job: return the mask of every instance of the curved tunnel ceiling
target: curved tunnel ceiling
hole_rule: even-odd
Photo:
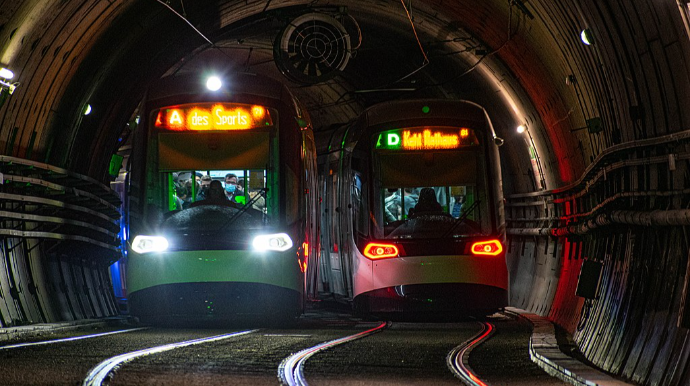
[[[202,71],[220,66],[226,69],[264,73],[287,82],[310,111],[317,131],[348,122],[373,103],[398,98],[436,97],[469,99],[484,105],[491,115],[498,135],[507,139],[502,151],[507,193],[537,190],[528,148],[532,143],[548,189],[575,182],[595,157],[610,145],[681,130],[689,126],[678,101],[689,92],[686,57],[690,49],[677,4],[604,4],[581,1],[565,5],[549,1],[466,0],[460,1],[309,1],[168,1],[33,0],[0,2],[0,50],[2,64],[14,70],[18,87],[0,110],[0,152],[62,166],[105,180],[111,154],[118,150],[150,80],[177,71]],[[280,31],[299,14],[315,11],[341,19],[355,48],[343,72],[331,79],[312,85],[295,83],[282,76],[273,60],[273,44]],[[580,30],[590,28],[596,43],[588,47],[580,41]],[[514,132],[518,123],[527,125],[531,142]],[[86,103],[93,105],[93,113],[83,117],[82,112]]]

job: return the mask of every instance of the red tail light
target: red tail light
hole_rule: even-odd
[[[495,256],[501,253],[503,250],[502,244],[497,240],[492,240],[488,241],[477,242],[471,245],[471,254],[475,255]]]
[[[398,257],[399,254],[399,250],[397,246],[393,244],[375,243],[368,243],[364,249],[363,254],[368,258],[374,260],[381,259]]]

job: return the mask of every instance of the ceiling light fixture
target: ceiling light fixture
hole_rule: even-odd
[[[14,77],[14,73],[10,70],[6,68],[2,67],[4,68],[0,68],[0,78],[2,78],[6,80],[10,80]]]
[[[594,37],[591,30],[588,28],[586,28],[582,30],[580,35],[581,39],[584,44],[589,45],[594,44]]]
[[[222,82],[220,78],[216,76],[210,76],[207,80],[206,85],[207,89],[211,91],[218,91],[222,86]]]

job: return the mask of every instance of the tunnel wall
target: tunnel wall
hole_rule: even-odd
[[[562,102],[575,111],[568,119],[574,145],[587,167],[575,175],[580,178],[549,191],[518,194],[507,191],[509,224],[508,255],[511,277],[511,301],[513,305],[548,317],[570,332],[584,356],[598,366],[631,382],[646,385],[690,385],[688,334],[688,255],[690,251],[688,232],[689,187],[687,131],[690,127],[690,115],[684,106],[690,105],[690,42],[686,25],[688,6],[682,2],[625,1],[595,1],[563,2],[531,1],[528,8],[534,12],[532,36],[544,34],[553,50],[539,52],[560,92]],[[602,267],[598,298],[590,299],[576,295],[581,268],[585,262],[601,263]],[[577,40],[583,28],[590,28],[596,42],[588,47]],[[547,130],[552,130],[548,117],[539,110]],[[535,103],[541,101],[528,90]],[[573,75],[568,83],[560,81]]]
[[[611,147],[597,158],[578,182],[557,190],[509,195],[507,204],[509,225],[508,255],[511,278],[511,303],[515,306],[546,316],[569,331],[585,357],[604,370],[633,382],[646,385],[681,385],[689,383],[688,372],[690,312],[687,308],[690,210],[690,190],[688,186],[690,150],[690,130],[670,135],[625,143]],[[584,262],[601,263],[600,287],[596,296],[576,295]]]
[[[0,155],[0,327],[106,317],[118,314],[113,295],[108,266],[120,257],[120,200],[117,194],[108,187],[95,180],[58,167],[18,158]]]

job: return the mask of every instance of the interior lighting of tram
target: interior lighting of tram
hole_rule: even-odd
[[[83,111],[83,115],[85,116],[89,115],[92,111],[92,108],[90,104],[86,104],[84,107]]]
[[[524,125],[518,125],[516,131],[520,134],[524,133],[526,130],[526,126]]]
[[[222,82],[220,78],[216,76],[210,76],[207,80],[206,85],[207,89],[211,91],[218,91],[222,86]]]

